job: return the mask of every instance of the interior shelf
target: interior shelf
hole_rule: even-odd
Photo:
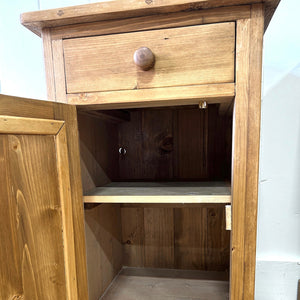
[[[151,269],[133,268],[128,268],[124,267],[106,292],[101,298],[101,300],[109,300],[140,299],[156,299],[160,300],[165,299],[187,299],[204,300],[209,299],[220,300],[229,299],[229,288],[228,275],[224,272],[210,272],[190,270]]]
[[[84,196],[84,202],[87,203],[200,203],[206,203],[210,204],[217,203],[231,203],[231,195],[230,184],[226,182],[113,182],[101,187],[98,187],[90,192],[90,193]]]

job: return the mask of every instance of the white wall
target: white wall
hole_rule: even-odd
[[[41,39],[19,24],[20,12],[38,10],[38,0],[9,0],[11,1],[0,0],[0,72],[1,92],[7,94],[36,98],[46,99],[46,90],[43,60],[43,54]]]
[[[300,276],[300,148],[300,19],[298,15],[300,10],[300,4],[298,0],[281,0],[281,3],[265,35],[264,43],[263,84],[260,167],[257,262],[256,285],[256,300],[296,300],[297,282]],[[19,16],[21,12],[95,2],[94,0],[12,0],[8,1],[0,0],[0,78],[2,93],[33,98],[46,99],[46,89],[44,72],[42,44],[39,38],[19,24]]]
[[[257,252],[256,287],[256,300],[296,300],[298,281],[300,277],[300,35],[299,31],[300,21],[298,14],[300,7],[299,0],[282,0],[264,36],[263,77],[260,161]]]
[[[42,42],[40,38],[21,25],[19,19],[22,12],[35,11],[41,9],[48,9],[67,6],[84,4],[102,1],[88,0],[0,0],[0,89],[0,93],[31,98],[47,99],[43,55]]]

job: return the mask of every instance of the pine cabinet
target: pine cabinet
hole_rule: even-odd
[[[48,94],[49,102],[0,96],[0,155],[1,215],[0,288],[1,299],[138,299],[254,299],[260,108],[262,41],[264,31],[279,1],[228,0],[224,1],[116,1],[25,13],[21,17],[22,24],[43,38]]]

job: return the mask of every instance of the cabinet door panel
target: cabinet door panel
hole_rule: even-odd
[[[0,255],[0,299],[14,299],[18,297],[25,300],[46,299],[77,299],[77,285],[76,276],[71,196],[70,189],[69,168],[65,130],[63,121],[37,119],[0,116],[0,238],[1,242]]]

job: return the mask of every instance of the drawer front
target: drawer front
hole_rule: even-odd
[[[235,22],[193,26],[170,29],[157,30],[102,36],[68,39],[63,41],[67,89],[67,93],[126,90],[202,84],[234,82]],[[151,69],[145,72],[135,65],[133,58],[134,52],[141,47],[149,47],[155,56],[155,66]]]

